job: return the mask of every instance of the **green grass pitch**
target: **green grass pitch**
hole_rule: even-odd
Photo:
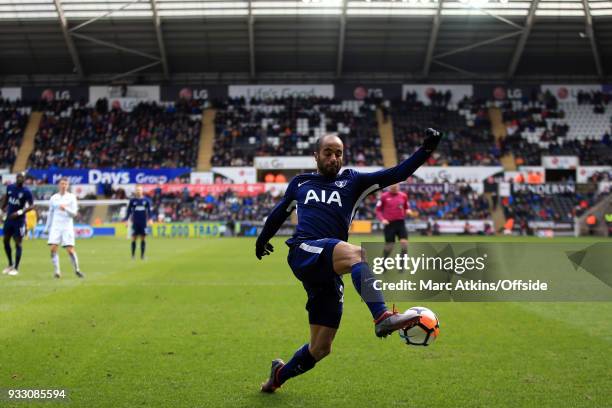
[[[427,303],[441,318],[441,337],[429,348],[407,347],[395,336],[381,341],[374,336],[371,317],[346,276],[345,314],[331,355],[310,372],[286,383],[275,395],[260,395],[259,384],[267,377],[272,357],[287,359],[309,338],[304,291],[286,265],[286,247],[280,238],[273,241],[277,252],[261,261],[255,259],[253,239],[149,239],[147,261],[131,261],[127,240],[101,238],[79,241],[77,247],[86,280],[80,281],[73,275],[66,254],[61,252],[63,279],[54,281],[46,246],[43,241],[26,242],[20,277],[0,276],[0,388],[68,388],[71,397],[67,405],[50,402],[36,404],[0,402],[0,406],[155,407],[463,407],[612,407],[612,303]],[[401,304],[400,309],[415,305]]]

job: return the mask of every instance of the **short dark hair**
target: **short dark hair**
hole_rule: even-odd
[[[322,139],[329,136],[333,136],[336,137],[341,140],[342,144],[343,143],[342,139],[336,134],[332,133],[328,133],[326,134],[325,134],[316,139],[315,144],[315,148],[314,152],[318,153],[320,151],[321,143]]]
[[[65,181],[69,183],[69,181],[68,177],[63,176],[63,177],[60,178],[58,182],[58,184],[63,181]]]

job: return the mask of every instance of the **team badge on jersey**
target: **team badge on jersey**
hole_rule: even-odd
[[[339,181],[335,181],[335,185],[340,188],[341,188],[345,187],[348,183],[348,180],[337,180]]]

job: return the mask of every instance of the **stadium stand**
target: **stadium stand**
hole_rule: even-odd
[[[405,101],[395,103],[393,109],[393,116],[395,143],[398,154],[398,160],[403,160],[418,148],[423,139],[423,131],[430,126],[442,130],[445,134],[445,138],[427,164],[432,165],[499,165],[500,150],[491,131],[491,127],[484,101],[465,99],[456,105],[449,104],[450,95],[432,95],[431,104],[427,105],[417,100],[415,94],[408,94]]]
[[[79,103],[63,102],[46,106],[45,113],[35,140],[35,146],[29,161],[31,168],[60,167],[83,168],[110,167],[192,167],[196,165],[200,128],[201,109],[186,105],[163,105],[152,103],[141,103],[134,107],[133,112],[125,112],[118,109],[108,109],[108,103],[102,100],[97,103],[95,108],[84,106]]]
[[[161,222],[223,221],[229,220],[240,221],[261,221],[277,203],[280,198],[278,195],[274,196],[269,192],[247,197],[240,197],[230,190],[228,190],[220,194],[210,194],[203,196],[198,195],[192,196],[187,191],[177,194],[169,193],[153,192],[150,196],[153,206],[153,218]],[[111,217],[113,222],[122,221],[125,214],[120,207],[117,207]],[[113,199],[127,199],[125,191],[118,189],[113,192]]]
[[[27,123],[31,108],[18,102],[13,102],[6,100],[0,99],[0,139],[2,142],[0,145],[0,168],[11,168],[15,162],[22,140]]]
[[[407,192],[408,196],[409,208],[419,214],[408,217],[411,219],[427,220],[432,218],[443,220],[486,220],[491,218],[489,202],[485,195],[476,193],[472,190],[468,184],[457,185],[457,191],[447,193],[433,192]],[[378,199],[377,195],[372,195],[367,197],[362,206],[357,209],[355,219],[372,220],[376,218],[375,209]],[[402,185],[402,191],[406,190],[405,185]]]
[[[155,219],[165,222],[222,221],[230,219],[236,221],[262,221],[279,200],[280,196],[268,192],[248,197],[241,197],[229,190],[219,194],[197,195],[190,195],[188,191],[174,194],[170,193],[154,192],[150,194],[153,205],[153,214]],[[426,220],[430,218],[449,220],[490,219],[489,203],[484,195],[473,192],[468,185],[463,185],[453,192],[447,194],[423,192],[409,194],[409,207],[418,213],[417,219]],[[366,198],[363,204],[356,213],[355,219],[362,220],[375,220],[375,209],[378,198],[376,194]],[[112,215],[112,221],[121,221],[124,215],[118,206]],[[112,198],[117,199],[127,199],[125,191],[118,189],[113,192]]]
[[[501,203],[506,219],[513,218],[519,221],[540,221],[571,222],[575,216],[581,216],[601,198],[593,193],[589,194],[573,193],[552,194],[548,195],[525,191],[514,193],[508,197],[502,198]]]
[[[254,156],[298,156],[311,155],[315,140],[325,132],[336,132],[342,137],[345,144],[345,163],[352,165],[382,165],[382,157],[380,151],[380,139],[377,131],[376,112],[376,104],[367,104],[362,101],[341,101],[324,98],[305,98],[301,99],[287,98],[261,101],[229,100],[218,108],[216,119],[216,137],[211,164],[215,166],[237,166],[252,165]]]
[[[508,133],[503,143],[503,151],[514,153],[518,165],[540,165],[542,155],[578,155],[581,165],[612,165],[612,144],[610,138],[612,108],[601,95],[593,96],[589,93],[581,93],[578,102],[557,102],[556,98],[549,94],[541,94],[537,101],[508,101],[502,107]]]

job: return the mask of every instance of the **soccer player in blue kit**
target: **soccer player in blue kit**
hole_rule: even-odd
[[[17,275],[20,262],[22,255],[22,241],[26,231],[26,225],[25,214],[34,209],[32,192],[24,186],[25,178],[25,173],[21,172],[16,177],[16,183],[9,185],[1,205],[2,211],[6,212],[6,218],[3,229],[3,237],[4,247],[8,262],[8,267],[3,270],[3,273],[13,276]],[[12,250],[10,242],[12,237],[15,242],[15,261],[13,264]]]
[[[350,273],[356,290],[364,300],[373,316],[376,336],[384,338],[396,330],[416,324],[419,317],[415,314],[403,314],[387,310],[381,291],[370,290],[362,293],[362,284],[371,286],[374,280],[368,265],[364,260],[361,247],[347,243],[349,226],[358,206],[367,195],[388,186],[404,181],[422,165],[436,148],[441,138],[440,133],[433,129],[426,129],[423,146],[410,157],[394,167],[371,173],[362,173],[352,170],[340,171],[343,161],[343,144],[341,139],[334,135],[325,135],[317,141],[314,155],[318,172],[295,176],[289,184],[284,196],[270,213],[256,242],[256,257],[260,259],[274,250],[269,242],[296,206],[298,222],[295,233],[286,243],[289,247],[288,262],[294,274],[302,283],[308,297],[306,308],[308,312],[310,327],[310,343],[301,347],[287,363],[279,359],[273,360],[269,379],[261,387],[262,392],[272,393],[290,378],[303,374],[331,352],[331,346],[340,323],[343,307],[343,282],[340,275]]]
[[[132,220],[132,234],[131,251],[132,259],[135,259],[136,247],[136,242],[139,237],[140,239],[140,255],[141,259],[145,258],[146,241],[145,240],[147,234],[146,229],[151,217],[151,205],[150,200],[146,197],[144,197],[142,186],[137,186],[135,192],[135,197],[130,199],[128,206],[127,213],[124,221],[127,222],[131,216]]]

